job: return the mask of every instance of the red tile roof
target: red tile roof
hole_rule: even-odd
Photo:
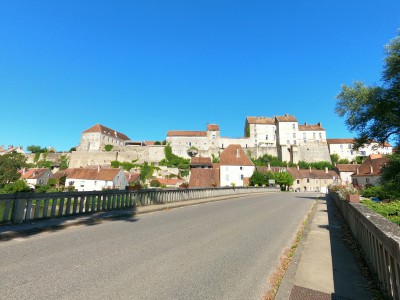
[[[355,164],[338,164],[337,163],[336,168],[339,172],[356,172],[358,166],[359,168],[359,165]]]
[[[190,188],[196,188],[215,187],[219,187],[219,169],[208,169],[194,168],[196,169],[191,169],[191,171],[189,185]]]
[[[265,124],[274,125],[275,123],[275,118],[273,117],[254,117],[248,116],[246,119],[249,124]]]
[[[275,117],[277,121],[282,122],[297,122],[297,120],[295,116],[291,116],[287,114],[283,116],[277,116]]]
[[[190,166],[207,166],[212,167],[212,162],[210,157],[194,157],[191,159]]]
[[[299,132],[300,131],[325,131],[324,129],[317,124],[309,124],[307,125],[298,125]]]
[[[207,136],[207,132],[205,131],[168,131],[167,134],[167,136],[171,137],[172,136],[192,137],[205,137]]]
[[[351,176],[373,176],[380,175],[381,173],[381,168],[389,161],[389,157],[383,157],[382,155],[378,154],[371,154],[373,155],[369,155],[359,167],[357,173],[357,171]]]
[[[40,178],[43,174],[49,171],[49,169],[45,168],[33,168],[29,169],[24,173],[21,174],[21,178],[26,179],[36,179]]]
[[[73,178],[74,179],[98,180],[113,180],[120,170],[121,169],[109,168],[102,168],[98,169],[96,168],[71,168],[61,171],[57,172],[55,175],[56,178],[60,178],[65,176],[69,179]]]
[[[168,186],[174,186],[176,185],[184,182],[184,180],[176,178],[168,178],[170,179],[162,178],[157,178],[152,180],[157,180],[160,184]]]
[[[208,124],[207,127],[207,131],[220,131],[220,129],[218,125],[216,124]]]
[[[119,132],[107,127],[100,124],[97,124],[92,127],[82,132],[85,133],[96,132],[104,134],[112,137],[116,137],[123,140],[130,140],[130,138],[123,134]]]
[[[236,144],[230,144],[220,155],[220,165],[225,165],[246,166],[254,166],[253,162],[251,161],[244,151],[240,145]]]
[[[354,143],[354,139],[352,138],[334,138],[330,139],[327,139],[327,143],[330,144],[352,144]]]
[[[140,180],[140,173],[124,172],[126,173],[124,173],[129,183],[135,182]]]

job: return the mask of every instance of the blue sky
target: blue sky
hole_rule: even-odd
[[[134,140],[164,140],[168,130],[204,130],[207,122],[220,124],[222,136],[241,137],[246,116],[273,116],[288,113],[296,116],[300,124],[322,122],[329,138],[352,137],[343,120],[334,113],[335,97],[340,91],[342,84],[350,84],[355,80],[362,80],[368,84],[380,84],[384,55],[384,45],[395,36],[400,25],[400,0],[376,0],[242,1],[229,0],[177,1],[101,1],[5,0],[0,2],[0,98],[1,110],[0,145],[31,145],[52,146],[59,150],[68,150],[79,143],[82,131],[98,123],[120,131]]]

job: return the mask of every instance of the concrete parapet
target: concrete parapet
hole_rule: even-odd
[[[380,286],[388,295],[390,299],[400,299],[400,227],[359,203],[350,203],[340,198],[337,193],[330,192],[330,195],[341,212],[344,218],[358,242],[361,246],[368,263],[370,267],[374,272]]]

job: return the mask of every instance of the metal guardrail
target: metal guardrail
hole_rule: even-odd
[[[36,193],[26,193],[6,194],[0,195],[0,224],[9,223],[17,224],[26,221],[67,216],[91,213],[147,205],[173,202],[238,194],[245,194],[274,191],[278,189],[266,187],[226,187],[222,188],[196,189],[148,189],[135,191],[115,190],[76,192]]]
[[[341,199],[337,193],[330,192],[330,195],[339,209],[346,222],[349,226],[354,236],[360,244],[369,265],[375,274],[383,291],[387,293],[390,299],[400,300],[400,227],[359,203],[351,203],[345,200]]]

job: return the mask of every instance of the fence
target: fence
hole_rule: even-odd
[[[340,210],[344,218],[358,242],[361,246],[368,263],[378,279],[382,289],[386,292],[391,299],[400,299],[400,227],[359,203],[350,203],[341,199],[336,193],[331,192],[330,195],[334,200],[337,206]]]
[[[277,189],[266,187],[229,187],[224,188],[184,189],[165,190],[150,189],[135,191],[114,190],[79,192],[36,193],[21,193],[0,195],[0,223],[21,223],[25,221],[58,217],[81,214],[118,209],[129,208],[140,205],[161,204],[165,203],[231,195],[276,191]]]

